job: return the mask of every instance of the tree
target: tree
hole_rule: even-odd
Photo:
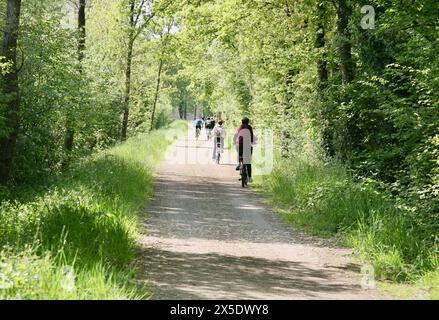
[[[332,115],[325,100],[326,90],[328,86],[329,75],[328,70],[328,60],[326,44],[326,36],[329,22],[327,17],[328,11],[326,4],[323,2],[317,1],[316,6],[316,26],[315,47],[317,50],[317,83],[319,103],[320,109],[318,113],[319,115],[319,121],[321,121],[321,132],[322,146],[325,152],[330,156],[334,156],[334,148],[332,144],[333,136],[333,129],[331,125],[331,117]]]
[[[158,67],[156,85],[153,102],[151,120],[150,127],[150,131],[152,131],[154,127],[154,123],[157,104],[158,99],[160,90],[161,78],[163,66],[167,44],[168,43],[171,29],[174,25],[174,21],[172,19],[171,22],[163,26],[165,30],[160,30],[160,47],[161,47],[159,55],[159,63]]]
[[[86,0],[79,0],[78,17],[78,32],[79,36],[78,43],[78,53],[79,69],[81,73],[83,69],[82,63],[83,63],[85,49],[86,37],[86,4]]]
[[[318,1],[316,7],[316,15],[317,23],[316,34],[315,47],[319,50],[318,55],[317,63],[318,79],[318,87],[320,91],[324,91],[327,86],[328,79],[327,58],[325,52],[325,47],[326,43],[325,38],[327,25],[326,14],[326,6],[324,2]]]
[[[21,4],[21,0],[7,0],[5,28],[3,35],[2,54],[6,62],[10,64],[9,69],[3,73],[0,85],[2,93],[7,96],[6,111],[5,110],[6,135],[0,138],[0,184],[6,184],[9,179],[14,158],[15,149],[20,123],[20,96],[17,61],[17,45],[19,33]]]
[[[78,36],[78,69],[80,73],[82,73],[86,39],[86,16],[85,12],[86,8],[86,0],[78,0]],[[71,111],[72,110],[68,110],[66,125],[66,134],[64,142],[64,148],[68,155],[70,154],[73,148],[74,142],[74,117]]]
[[[352,13],[352,9],[348,1],[350,0],[342,0],[334,2],[334,6],[335,4],[337,15],[337,31],[339,38],[339,43],[338,47],[340,60],[340,65],[343,83],[348,84],[352,82],[354,78],[354,64],[352,58],[352,49],[350,41],[349,23],[349,19]]]
[[[131,95],[131,83],[132,69],[133,53],[135,41],[156,14],[152,10],[152,2],[145,0],[140,0],[140,3],[136,0],[129,0],[129,16],[128,37],[128,41],[126,51],[125,85],[124,102],[124,109],[122,125],[121,139],[125,140],[127,136],[127,132],[129,115],[129,107]],[[147,13],[148,8],[150,11]]]

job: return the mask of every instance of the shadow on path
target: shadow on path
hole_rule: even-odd
[[[238,180],[239,176],[233,165],[218,166],[212,163],[207,143],[197,142],[189,139],[180,141],[169,150],[167,159],[157,173],[154,197],[141,220],[143,232],[139,240],[140,248],[138,263],[141,270],[139,281],[150,285],[154,299],[361,299],[375,298],[360,288],[359,275],[351,270],[350,250],[333,247],[325,240],[303,235],[282,222],[261,199],[260,195],[250,189],[242,189]],[[184,161],[190,159],[201,159],[203,164],[190,164]],[[194,149],[194,143],[204,148]]]
[[[142,267],[145,280],[153,279],[154,292],[153,299],[204,299],[214,297],[218,299],[266,299],[292,296],[308,299],[330,297],[335,294],[341,298],[346,291],[352,292],[358,291],[360,287],[349,284],[335,283],[331,281],[335,271],[330,269],[320,270],[310,268],[299,262],[276,260],[277,261],[251,257],[240,257],[210,253],[204,254],[198,254],[168,251],[152,248],[145,248],[140,253],[144,258]]]

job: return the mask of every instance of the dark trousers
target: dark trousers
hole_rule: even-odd
[[[252,176],[252,165],[250,164],[242,164],[246,167],[248,176],[250,179]],[[243,147],[241,144],[239,147],[239,159],[241,160],[243,156]],[[251,147],[251,154],[253,154],[253,147]]]
[[[246,168],[248,177],[251,178],[252,176],[252,165],[250,164],[244,164],[243,166]]]

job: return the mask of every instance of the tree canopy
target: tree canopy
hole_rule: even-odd
[[[127,266],[133,258],[136,238],[135,216],[152,192],[152,169],[175,137],[186,132],[187,122],[201,116],[213,116],[236,128],[245,115],[256,130],[271,130],[274,138],[274,170],[261,179],[266,194],[302,223],[333,234],[341,231],[351,245],[373,265],[378,275],[395,280],[404,280],[433,271],[437,281],[439,223],[439,2],[434,0],[41,0],[5,0],[0,2],[2,41],[0,56],[0,288],[0,298],[86,298],[139,297],[125,288],[133,272]],[[60,291],[59,280],[73,272],[72,265],[79,270],[79,291]]]
[[[438,211],[439,142],[438,129],[438,1],[372,0],[368,1],[252,0],[151,1],[147,0],[40,0],[10,0],[1,3],[3,36],[0,110],[1,184],[6,185],[26,183],[62,169],[75,159],[104,148],[135,134],[161,126],[176,116],[189,119],[194,115],[220,114],[229,124],[236,124],[243,115],[250,116],[255,127],[273,129],[281,155],[286,158],[298,155],[343,163],[359,177],[390,191],[407,206],[428,216]]]

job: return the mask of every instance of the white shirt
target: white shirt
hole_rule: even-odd
[[[225,138],[226,134],[226,131],[223,126],[221,126],[218,124],[216,124],[213,130],[214,136],[220,136],[221,138]]]

